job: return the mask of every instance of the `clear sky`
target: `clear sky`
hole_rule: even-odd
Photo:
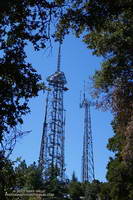
[[[83,88],[84,79],[86,82],[89,76],[93,75],[96,69],[99,69],[102,58],[98,58],[92,55],[91,51],[87,49],[86,45],[80,40],[71,35],[66,37],[62,47],[61,66],[61,70],[65,73],[67,81],[67,86],[69,89],[64,95],[64,103],[66,111],[65,146],[65,157],[66,171],[68,178],[70,178],[74,170],[79,180],[81,180],[81,158],[82,154],[83,132],[83,125],[84,120],[83,116],[83,110],[79,108],[80,98],[80,92]],[[28,165],[34,162],[34,161],[38,161],[40,145],[43,125],[45,109],[45,105],[46,93],[40,92],[38,98],[33,98],[30,102],[31,113],[25,117],[24,124],[20,129],[25,131],[30,130],[32,132],[18,141],[16,146],[11,157],[14,161],[18,157],[22,156],[22,159],[25,159]],[[112,119],[112,115],[108,112],[102,112],[91,107],[92,130],[93,138],[94,159],[95,169],[95,178],[101,181],[105,181],[106,170],[106,166],[110,155],[111,157],[111,152],[108,151],[106,147],[108,139],[113,134],[112,129],[110,123]],[[27,47],[28,61],[33,64],[34,68],[40,73],[45,84],[47,76],[55,72],[57,64],[58,45],[53,43],[53,49],[42,50],[38,52],[34,52],[32,47],[30,46]]]

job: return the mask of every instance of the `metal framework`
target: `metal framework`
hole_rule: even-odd
[[[91,124],[91,118],[90,107],[90,103],[88,99],[86,98],[85,91],[84,92],[83,99],[81,104],[80,105],[81,108],[84,108],[84,128],[83,145],[82,163],[82,182],[91,182],[95,179],[94,170],[94,166],[93,149],[92,133]]]
[[[46,101],[45,116],[43,127],[43,132],[41,142],[40,154],[39,159],[39,165],[42,169],[44,172],[44,179],[47,180],[51,177],[57,176],[58,180],[63,181],[64,179],[65,174],[64,161],[64,151],[65,129],[65,112],[63,102],[63,96],[64,92],[68,89],[64,86],[67,82],[65,76],[65,74],[61,71],[60,70],[61,48],[61,43],[59,46],[58,60],[57,67],[57,71],[53,74],[47,78],[48,84],[48,89]]]

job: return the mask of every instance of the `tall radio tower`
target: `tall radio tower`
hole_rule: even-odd
[[[47,78],[48,84],[48,89],[46,101],[45,115],[43,127],[43,131],[42,135],[40,152],[39,159],[39,165],[44,172],[44,179],[47,180],[51,177],[55,177],[56,176],[58,180],[63,181],[64,179],[65,174],[64,159],[64,151],[65,129],[65,112],[63,102],[63,97],[64,91],[69,90],[64,86],[67,82],[65,76],[65,75],[61,70],[60,72],[61,56],[61,42],[59,45],[58,59],[57,66],[57,71],[53,74]]]
[[[94,170],[94,166],[93,149],[92,133],[91,124],[91,118],[90,107],[90,103],[86,96],[85,86],[84,89],[83,99],[80,105],[80,107],[84,109],[84,129],[83,142],[83,146],[82,163],[82,182],[91,182],[95,179]]]

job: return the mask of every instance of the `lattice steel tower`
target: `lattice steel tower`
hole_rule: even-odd
[[[65,76],[65,74],[61,71],[60,71],[61,49],[61,42],[59,46],[58,60],[57,67],[57,71],[53,74],[47,78],[48,84],[48,89],[46,101],[45,116],[43,127],[43,132],[41,142],[40,154],[39,159],[39,165],[42,169],[44,172],[44,179],[47,180],[51,177],[56,176],[58,180],[63,181],[64,179],[65,174],[64,159],[64,151],[65,129],[65,112],[63,102],[63,96],[64,92],[68,89],[64,86],[67,82]]]
[[[84,108],[84,129],[83,142],[83,146],[82,163],[82,182],[91,182],[95,179],[94,170],[94,166],[93,149],[92,133],[91,124],[91,118],[90,107],[91,103],[90,102],[87,98],[86,96],[85,89],[84,90],[83,99],[80,105],[81,108]]]

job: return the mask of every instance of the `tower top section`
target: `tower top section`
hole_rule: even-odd
[[[84,86],[83,97],[81,101],[81,94],[80,97],[80,108],[87,107],[85,106],[90,106],[90,102],[88,98],[87,97],[86,92],[87,94],[87,91],[86,86],[84,81]]]
[[[58,71],[48,77],[47,80],[50,84],[58,84],[65,85],[67,83],[66,78],[64,73],[60,71]]]
[[[61,69],[61,40],[59,43],[58,57],[57,64],[57,71],[53,74],[48,77],[47,80],[48,81],[50,85],[62,85],[63,86],[67,83],[66,78],[64,72],[63,72],[59,69]]]

